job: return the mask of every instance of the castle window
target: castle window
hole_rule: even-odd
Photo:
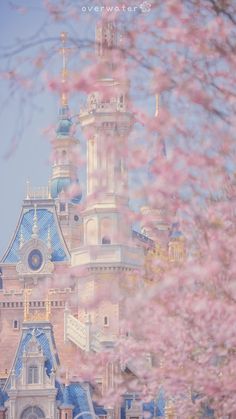
[[[18,330],[19,328],[19,321],[17,320],[13,320],[13,328],[14,330]]]
[[[35,384],[39,382],[39,375],[38,366],[36,365],[30,365],[28,371],[28,384]]]
[[[44,412],[37,406],[31,406],[27,408],[23,411],[23,412],[20,417],[20,419],[40,419],[40,418],[44,419],[45,417]]]
[[[0,267],[0,289],[3,289],[3,283],[2,274],[2,270]]]
[[[108,236],[104,236],[102,239],[102,244],[111,244],[111,240]]]
[[[109,321],[108,316],[104,316],[104,326],[107,326],[105,327],[109,326]]]
[[[104,244],[111,244],[112,238],[111,240],[112,234],[112,230],[113,226],[112,224],[112,220],[110,217],[106,217],[100,220],[100,231],[101,243]]]
[[[64,203],[60,203],[60,212],[65,212],[66,208],[66,204]]]

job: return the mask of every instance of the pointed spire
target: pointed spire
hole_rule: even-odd
[[[38,225],[37,208],[37,204],[35,204],[34,207],[34,214],[33,221],[32,234],[32,238],[37,238],[38,236]]]
[[[69,371],[67,367],[66,371],[65,382],[65,386],[69,386],[70,381],[69,378]]]
[[[30,199],[30,183],[29,179],[27,179],[26,184],[26,199]]]
[[[48,199],[49,199],[53,198],[51,196],[51,181],[49,178],[48,185]]]
[[[61,102],[61,106],[63,107],[67,107],[68,105],[68,100],[66,88],[66,83],[68,80],[67,58],[67,57],[69,49],[66,47],[67,37],[67,33],[65,32],[61,32],[61,37],[60,35],[61,41],[61,46],[60,51],[62,55],[62,62],[61,81],[62,85]]]
[[[117,42],[118,40],[116,24],[112,21],[106,20],[107,19],[103,19],[97,24],[96,29],[96,44],[97,54],[100,59],[105,60],[110,60],[111,58],[111,51],[117,48]]]
[[[16,387],[16,380],[15,369],[13,368],[11,375],[11,389],[15,389]]]
[[[155,117],[157,117],[159,113],[159,96],[157,93],[155,96]]]
[[[21,227],[20,232],[19,245],[19,249],[21,249],[25,241],[24,238],[22,226]]]
[[[70,130],[72,125],[72,122],[69,114],[68,97],[68,87],[67,89],[68,76],[67,59],[70,48],[66,47],[67,37],[67,33],[62,31],[61,36],[61,44],[60,52],[62,56],[62,60],[61,81],[61,98],[60,103],[61,101],[59,112],[59,123],[56,131],[58,136],[67,136],[70,134]]]
[[[47,246],[49,250],[50,250],[52,246],[51,245],[51,230],[50,226],[48,226],[47,241]]]

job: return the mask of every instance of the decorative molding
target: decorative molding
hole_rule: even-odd
[[[33,279],[38,279],[39,277],[51,275],[54,269],[54,265],[51,261],[51,249],[41,240],[37,238],[32,238],[27,242],[23,244],[19,251],[20,258],[20,262],[18,262],[16,266],[16,270],[19,275],[19,280],[24,280],[28,278]],[[40,264],[38,261],[38,269],[34,269],[30,264],[29,257],[30,259],[31,252],[33,257],[33,251],[37,252],[36,258],[40,256],[42,260]]]

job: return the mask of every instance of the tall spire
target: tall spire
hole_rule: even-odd
[[[159,96],[157,93],[155,96],[155,117],[157,117],[159,113]]]
[[[108,54],[109,56],[109,51],[111,51],[117,47],[117,31],[115,23],[112,21],[106,20],[104,19],[99,22],[98,23],[96,29],[96,39],[97,55],[101,58],[105,58]]]
[[[24,237],[22,227],[21,225],[20,233],[19,244],[19,248],[21,249],[24,243]]]
[[[37,238],[38,236],[38,225],[37,210],[37,206],[35,203],[34,208],[34,214],[33,221],[32,234],[32,238]]]
[[[68,73],[67,58],[70,50],[67,46],[67,33],[62,31],[60,36],[61,40],[61,44],[60,53],[62,57],[61,81],[61,93],[60,102],[59,117],[59,121],[58,126],[56,131],[58,136],[61,137],[68,136],[70,133],[72,122],[69,114],[68,97]]]
[[[61,32],[60,39],[61,37],[61,46],[60,50],[62,57],[62,62],[61,81],[62,85],[61,98],[61,106],[63,107],[67,107],[68,105],[68,100],[67,89],[66,84],[68,80],[67,58],[67,57],[69,50],[70,49],[66,47],[67,39],[67,33],[65,32]]]
[[[61,96],[58,121],[56,129],[56,136],[53,142],[53,151],[54,159],[52,167],[52,172],[50,184],[50,194],[53,199],[58,198],[61,192],[68,190],[72,183],[78,184],[77,173],[77,167],[74,156],[76,152],[75,148],[78,144],[78,142],[74,135],[76,131],[71,129],[73,125],[70,115],[68,103],[68,72],[67,59],[70,48],[67,47],[67,32],[62,32],[60,37],[61,39],[61,44],[60,53],[62,57],[61,82]],[[78,196],[71,198],[73,203],[79,203],[82,195],[78,192]]]
[[[115,68],[114,58],[114,54],[117,50],[118,44],[118,37],[116,23],[109,20],[103,19],[96,25],[96,54],[99,60],[103,65],[103,76],[111,76],[110,72]]]

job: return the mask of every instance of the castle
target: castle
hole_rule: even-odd
[[[129,296],[132,305],[132,295],[138,285],[132,274],[150,268],[155,253],[161,252],[171,261],[182,260],[184,256],[184,241],[177,225],[172,226],[165,220],[163,209],[145,207],[142,211],[149,221],[141,227],[141,232],[134,231],[127,215],[129,211],[128,170],[125,155],[129,135],[134,123],[134,117],[129,108],[129,82],[125,73],[116,69],[112,53],[119,47],[116,27],[112,22],[102,21],[96,27],[96,52],[101,71],[93,92],[88,95],[86,106],[80,110],[79,121],[87,142],[87,193],[82,205],[75,157],[79,142],[74,133],[65,86],[68,75],[66,64],[66,35],[62,33],[62,48],[63,58],[61,103],[55,137],[52,143],[53,151],[53,161],[48,186],[34,189],[29,183],[17,226],[0,264],[0,419],[63,419],[100,417],[105,418],[142,418],[144,408],[132,394],[125,395],[122,407],[101,406],[93,400],[94,387],[77,379],[80,367],[76,362],[78,355],[97,353],[112,347],[121,334],[121,323],[125,315],[122,299],[110,299],[107,290],[111,288],[116,296]],[[96,391],[102,393],[115,386],[114,375],[123,373],[135,375],[135,367],[107,364],[96,379]],[[148,408],[154,417],[173,417],[161,391],[155,402]],[[122,330],[123,335],[128,335],[129,330]],[[92,305],[99,295],[99,301]],[[164,239],[158,243],[159,236]]]

